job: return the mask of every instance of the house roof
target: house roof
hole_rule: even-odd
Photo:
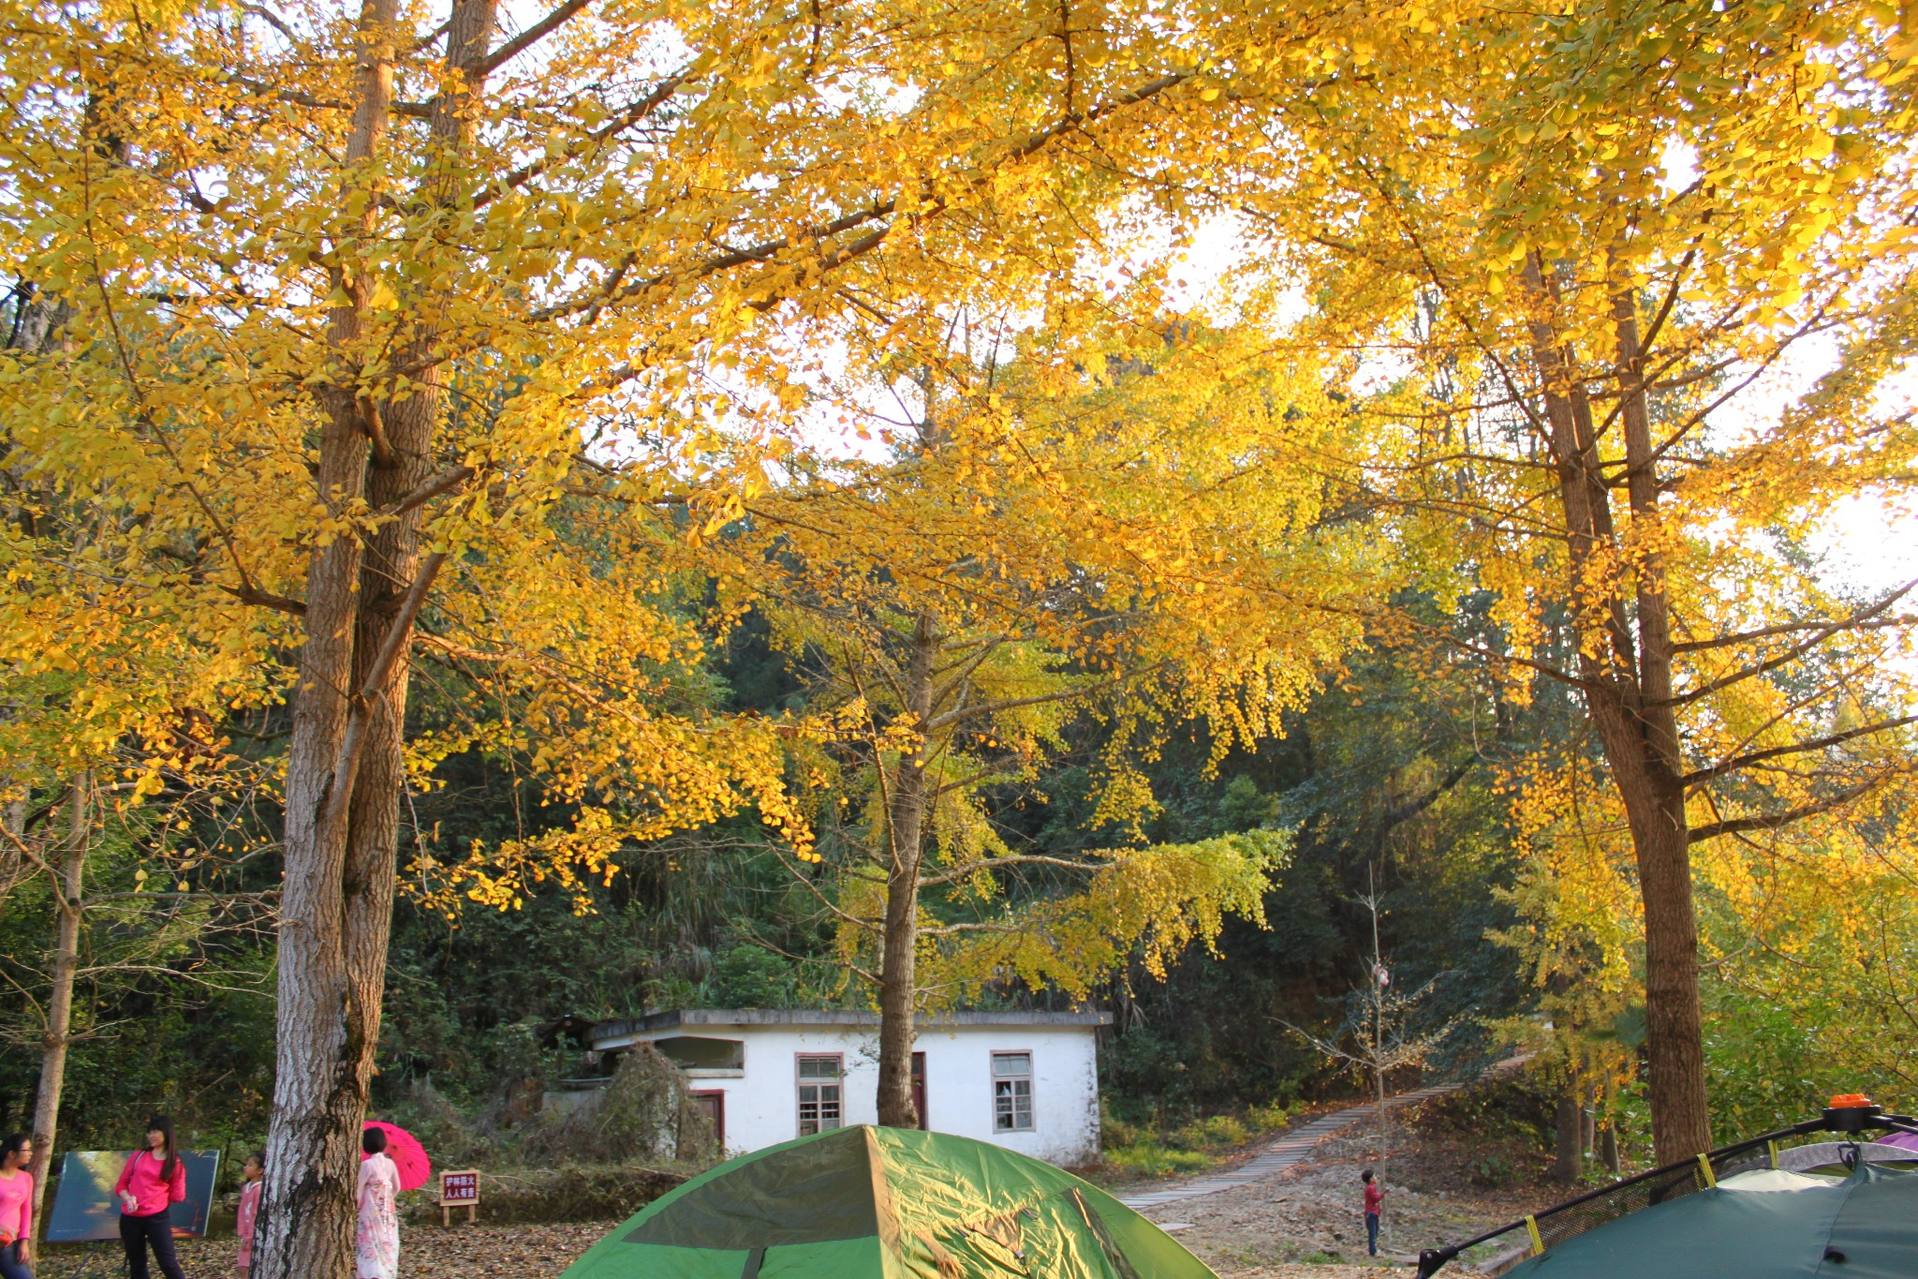
[[[636,1018],[601,1021],[592,1026],[591,1037],[596,1042],[667,1030],[700,1027],[789,1026],[800,1027],[839,1026],[876,1028],[880,1022],[879,1014],[864,1010],[688,1009],[644,1014]],[[917,1016],[914,1024],[920,1028],[1017,1026],[1094,1027],[1112,1024],[1113,1016],[1108,1010],[1070,1012],[1008,1011],[990,1012],[952,1012]]]

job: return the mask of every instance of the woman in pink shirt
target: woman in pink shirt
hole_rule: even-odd
[[[34,1180],[27,1170],[33,1155],[32,1139],[27,1133],[13,1133],[0,1142],[0,1279],[33,1279],[31,1264],[31,1216]]]
[[[185,1198],[185,1169],[176,1155],[170,1118],[158,1114],[149,1119],[144,1149],[132,1152],[114,1188],[121,1202],[120,1234],[128,1262],[130,1279],[149,1279],[147,1252],[149,1248],[166,1279],[185,1279],[175,1255],[170,1218],[170,1206]]]

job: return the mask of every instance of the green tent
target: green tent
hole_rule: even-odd
[[[1726,1177],[1715,1186],[1640,1210],[1559,1243],[1506,1273],[1508,1279],[1778,1279],[1911,1279],[1918,1274],[1918,1174],[1863,1163],[1848,1176],[1837,1178],[1773,1170],[1752,1171]]]
[[[1216,1279],[1213,1272],[1150,1222],[1094,1186],[1043,1162],[976,1140],[913,1130],[862,1126],[834,1130],[741,1156],[689,1181],[618,1227],[564,1272],[562,1279],[988,1279],[1025,1275],[1040,1279]]]

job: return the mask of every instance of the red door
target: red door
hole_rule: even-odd
[[[912,1098],[917,1119],[917,1127],[921,1130],[930,1131],[927,1098],[925,1052],[914,1051],[911,1058],[911,1084]]]

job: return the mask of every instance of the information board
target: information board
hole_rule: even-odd
[[[65,1154],[45,1237],[48,1242],[73,1242],[118,1240],[121,1210],[113,1188],[132,1151],[70,1151]],[[203,1236],[206,1232],[218,1169],[219,1151],[182,1151],[179,1156],[186,1173],[186,1198],[171,1208],[171,1223],[175,1237]]]

